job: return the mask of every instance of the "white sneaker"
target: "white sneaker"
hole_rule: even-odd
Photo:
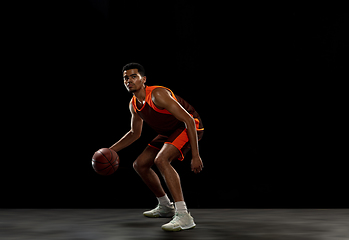
[[[168,231],[178,231],[190,229],[195,227],[196,225],[193,218],[190,214],[191,213],[181,212],[176,212],[175,215],[172,220],[168,223],[163,225],[162,228],[163,230]]]
[[[159,217],[164,218],[169,218],[174,216],[175,212],[175,208],[173,204],[172,202],[170,207],[166,206],[163,206],[159,204],[158,205],[155,209],[148,211],[144,212],[143,215],[150,218],[155,218]]]

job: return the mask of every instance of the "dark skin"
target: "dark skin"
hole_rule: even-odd
[[[160,151],[150,147],[146,147],[142,154],[137,158],[133,165],[138,174],[157,197],[161,197],[166,194],[162,187],[159,179],[157,175],[150,167],[155,164],[161,172],[175,202],[184,200],[181,188],[179,175],[171,165],[172,160],[177,159],[180,155],[179,149],[170,144],[165,144]],[[168,90],[162,88],[158,88],[152,91],[152,100],[158,109],[165,109],[179,120],[185,123],[187,130],[192,152],[191,168],[194,173],[198,173],[202,170],[203,164],[198,149],[198,139],[196,129],[195,122],[192,116],[173,98]],[[141,108],[144,103],[146,94],[145,89],[146,76],[142,76],[138,73],[138,69],[125,70],[123,74],[125,86],[129,92],[133,93],[137,100],[137,107]],[[134,110],[130,101],[129,107],[131,114],[131,130],[110,148],[117,152],[133,143],[141,136],[143,121]]]

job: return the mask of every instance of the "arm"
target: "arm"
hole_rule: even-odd
[[[136,113],[135,112],[132,105],[132,102],[130,102],[129,107],[132,116],[131,119],[131,130],[127,133],[117,142],[112,146],[109,148],[117,152],[128,146],[138,139],[141,135],[142,130],[143,122],[142,118]]]
[[[187,130],[190,143],[192,152],[192,170],[196,173],[200,172],[203,167],[202,161],[199,154],[197,132],[194,118],[176,101],[166,89],[160,88],[156,88],[152,93],[152,99],[155,105],[160,109],[165,109],[171,113],[175,117],[179,120],[185,123]]]

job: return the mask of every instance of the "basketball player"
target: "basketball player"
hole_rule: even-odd
[[[177,159],[182,161],[186,153],[191,149],[192,154],[191,169],[194,173],[199,173],[203,168],[203,163],[200,157],[198,147],[198,142],[201,138],[203,134],[203,126],[200,117],[193,107],[187,102],[167,88],[159,86],[149,86],[145,85],[146,81],[145,71],[142,65],[135,63],[129,63],[122,68],[124,84],[127,89],[133,96],[129,104],[129,108],[131,113],[131,130],[110,148],[117,152],[133,143],[141,136],[143,121],[144,121],[159,134],[149,144],[133,163],[133,167],[145,183],[158,199],[159,204],[155,209],[144,212],[144,216],[152,218],[157,217],[173,217],[172,221],[162,226],[162,229],[166,231],[179,231],[194,228],[196,225],[193,218],[187,210],[181,187],[180,178],[178,174],[171,164],[172,161]],[[151,168],[154,163],[161,173],[175,202],[174,205],[170,200],[161,185],[159,177]]]

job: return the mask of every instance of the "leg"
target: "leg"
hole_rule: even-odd
[[[175,202],[184,201],[180,180],[180,178],[178,174],[174,168],[171,165],[172,160],[176,159],[180,156],[180,152],[177,148],[170,144],[164,144],[164,145],[160,151],[155,158],[155,163],[162,175],[168,187]]]
[[[169,189],[173,198],[174,198],[176,206],[176,213],[172,221],[166,224],[162,225],[162,229],[166,231],[178,231],[190,229],[195,227],[196,225],[192,216],[187,211],[185,206],[184,211],[179,211],[177,204],[181,203],[185,205],[181,187],[179,175],[171,165],[171,161],[181,156],[179,150],[174,146],[170,144],[164,144],[163,148],[159,152],[155,159],[155,163],[159,169],[162,174]]]
[[[147,146],[143,152],[142,153],[136,160],[133,164],[133,166],[136,171],[145,183],[149,188],[155,195],[157,197],[161,197],[165,195],[165,192],[162,187],[161,184],[159,177],[157,175],[151,168],[154,163],[154,160],[157,155],[159,151],[154,148]]]

